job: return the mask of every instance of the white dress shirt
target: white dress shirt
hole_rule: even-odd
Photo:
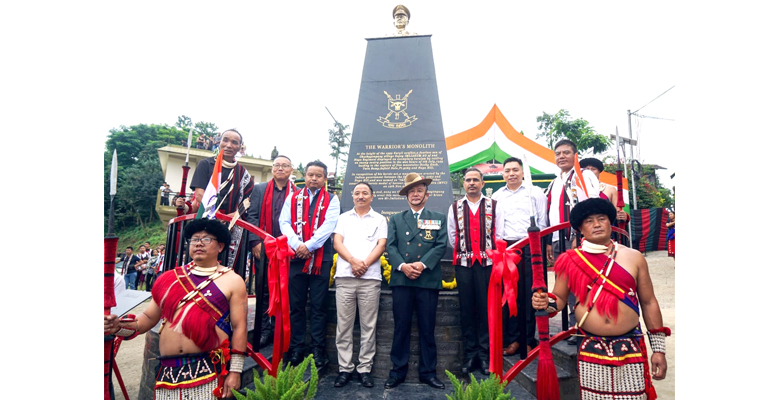
[[[352,256],[358,259],[365,260],[376,247],[377,243],[380,239],[386,239],[388,228],[386,218],[371,208],[368,213],[361,217],[354,208],[340,215],[334,233],[342,236],[344,245]],[[334,278],[345,277],[354,277],[350,263],[339,255]],[[368,269],[361,279],[367,279],[382,280],[381,261],[379,257],[374,263],[370,264]]]
[[[506,240],[520,240],[525,238],[529,235],[527,231],[530,226],[531,206],[531,197],[535,208],[535,213],[534,213],[536,225],[541,229],[547,228],[549,225],[547,218],[546,207],[546,198],[542,189],[536,186],[532,186],[530,199],[528,187],[522,185],[514,191],[505,186],[496,191],[491,197],[498,202],[498,206],[503,212],[504,217],[503,224],[496,226],[496,238]]]
[[[311,238],[305,242],[301,241],[291,225],[291,203],[294,193],[290,192],[285,200],[279,219],[280,229],[283,234],[287,237],[289,246],[294,250],[298,248],[300,244],[304,244],[310,253],[322,247],[332,233],[336,225],[340,211],[340,204],[339,199],[336,195],[331,199],[325,215],[325,220],[319,228],[317,228]],[[319,191],[325,189],[320,189],[313,193],[307,188],[305,188],[311,202]],[[316,217],[312,216],[311,220],[313,224]]]

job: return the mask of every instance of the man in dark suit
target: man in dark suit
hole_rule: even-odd
[[[282,207],[287,196],[298,188],[289,180],[293,170],[292,161],[286,156],[280,155],[273,160],[272,171],[272,179],[267,182],[260,183],[254,186],[250,199],[250,206],[247,212],[247,222],[256,226],[275,237],[282,236],[279,221]],[[256,349],[261,349],[267,346],[273,340],[274,324],[274,319],[265,313],[268,306],[268,281],[267,277],[268,259],[263,256],[262,239],[249,231],[248,238],[248,243],[257,262],[262,259],[262,265],[257,264],[255,279],[255,292],[261,301],[260,307],[257,309],[262,311],[259,330],[260,334],[252,345]]]
[[[394,215],[390,219],[388,225],[387,251],[392,269],[390,283],[392,290],[394,326],[391,360],[393,364],[384,388],[393,388],[404,382],[408,368],[410,349],[412,310],[416,310],[417,315],[420,346],[419,381],[437,389],[444,389],[444,384],[436,377],[437,351],[434,336],[435,321],[439,290],[442,289],[442,275],[439,263],[446,250],[447,239],[446,218],[444,214],[423,208],[429,196],[427,189],[432,180],[423,178],[416,173],[410,173],[405,178],[404,187],[400,190],[399,195],[406,196],[410,209]]]

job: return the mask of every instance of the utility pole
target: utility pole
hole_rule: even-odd
[[[629,139],[630,146],[631,152],[631,162],[630,162],[632,169],[632,183],[633,209],[637,210],[637,207],[635,177],[634,178],[635,172],[633,166],[634,155],[633,152],[633,146],[636,144],[638,147],[638,142],[633,140],[632,135],[632,125],[631,116],[635,115],[640,118],[649,118],[656,119],[669,120],[674,121],[674,120],[637,114],[637,112],[651,103],[675,87],[674,85],[643,106],[633,112],[629,109],[627,111],[628,117]]]
[[[637,209],[636,188],[635,180],[634,176],[633,163],[631,164],[632,175],[631,173],[632,183],[632,196],[633,200],[632,202],[634,211]],[[631,109],[627,110],[628,114],[629,142],[633,141],[632,134]],[[634,160],[633,149],[634,145],[630,143],[631,160]]]

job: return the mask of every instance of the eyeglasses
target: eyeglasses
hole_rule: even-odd
[[[205,245],[207,245],[211,243],[215,240],[215,238],[209,237],[205,237],[201,238],[193,238],[189,240],[186,241],[187,245],[189,245],[192,243],[196,243],[200,242],[204,244]]]
[[[274,164],[272,165],[273,169],[278,169],[283,168],[285,169],[293,167],[289,164]]]

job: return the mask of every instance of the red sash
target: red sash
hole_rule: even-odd
[[[191,292],[196,291],[196,286],[189,278],[187,270],[193,263],[178,267],[159,276],[152,290],[153,299],[160,306],[162,317],[171,322],[171,327],[174,331],[181,332],[201,349],[213,349],[219,345],[219,338],[216,332],[216,324],[223,314],[203,293],[197,292],[193,298],[182,306],[180,313],[176,315],[181,300]]]
[[[261,207],[262,211],[260,218],[258,227],[267,232],[273,234],[273,195],[275,188],[275,182],[272,178],[267,184],[264,194]],[[294,190],[294,186],[292,182],[288,180],[284,193],[284,198],[286,198],[290,192],[291,189]]]
[[[565,251],[555,263],[555,275],[567,276],[571,292],[576,296],[579,303],[588,305],[589,310],[593,305],[593,297],[598,290],[599,286],[603,286],[602,293],[595,302],[596,310],[601,314],[617,320],[618,302],[624,300],[627,294],[634,295],[636,283],[632,275],[615,262],[608,277],[604,275],[606,271],[606,266],[610,259],[604,254],[592,254],[584,252],[579,249]]]
[[[304,242],[309,240],[317,229],[325,222],[325,215],[329,205],[330,197],[324,188],[320,189],[314,201],[317,206],[313,215],[309,215],[310,206],[308,189],[305,187],[294,193],[291,199],[291,224],[294,231]],[[302,272],[309,273],[309,267],[313,265],[311,274],[317,275],[320,274],[324,249],[322,247],[314,251],[314,256],[307,262],[305,262]],[[298,214],[298,196],[302,196],[301,217],[299,221]]]

